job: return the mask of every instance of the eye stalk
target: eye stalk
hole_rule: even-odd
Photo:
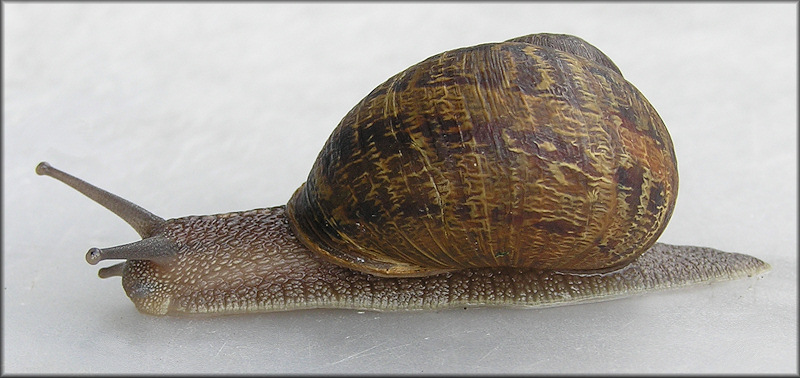
[[[86,259],[89,264],[94,265],[103,260],[112,259],[137,260],[147,260],[157,262],[173,256],[177,253],[178,247],[176,243],[157,233],[166,221],[141,207],[131,202],[69,174],[55,168],[45,162],[41,162],[36,168],[36,174],[52,177],[73,188],[114,213],[129,224],[143,239],[139,241],[123,245],[101,249],[94,247],[87,252]],[[125,266],[124,262],[99,270],[98,275],[102,278],[121,276]]]
[[[53,167],[49,164],[45,162],[40,162],[36,168],[36,173],[54,178],[80,192],[94,201],[110,210],[129,224],[143,238],[151,237],[156,228],[164,224],[165,220],[155,215],[141,207],[131,202]]]

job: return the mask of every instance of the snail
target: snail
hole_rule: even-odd
[[[159,315],[226,314],[317,308],[343,308],[380,311],[483,306],[539,307],[611,299],[660,289],[753,276],[770,270],[770,265],[754,257],[707,248],[656,243],[674,210],[678,186],[677,163],[670,134],[654,108],[602,51],[576,36],[552,34],[533,34],[501,42],[456,49],[432,56],[387,79],[347,113],[325,143],[306,179],[285,205],[223,214],[164,219],[130,202],[42,162],[35,172],[60,180],[118,215],[137,231],[143,240],[109,248],[90,248],[85,257],[91,265],[107,259],[126,261],[98,270],[101,278],[121,276],[124,290],[140,312]]]

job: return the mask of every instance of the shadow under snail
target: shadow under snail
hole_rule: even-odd
[[[318,308],[344,308],[374,310],[435,309],[470,306],[546,306],[608,299],[678,286],[753,276],[770,270],[769,265],[754,257],[707,248],[656,243],[673,212],[678,186],[677,164],[671,139],[658,113],[603,52],[579,38],[570,35],[536,34],[454,50],[432,56],[386,80],[344,116],[320,152],[307,179],[284,206],[213,215],[163,219],[130,202],[41,162],[35,172],[61,180],[118,215],[140,233],[141,241],[115,247],[90,249],[85,258],[91,265],[110,258],[126,261],[100,270],[99,277],[121,276],[124,289],[139,311],[151,314],[224,314]]]

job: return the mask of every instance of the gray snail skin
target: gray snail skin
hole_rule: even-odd
[[[770,266],[755,257],[708,248],[657,243],[674,209],[678,185],[677,165],[671,139],[658,113],[604,53],[581,39],[570,35],[536,34],[454,50],[432,56],[386,80],[346,114],[323,147],[307,178],[286,205],[224,214],[163,219],[130,202],[42,162],[35,171],[63,182],[117,214],[137,231],[143,240],[110,248],[90,248],[85,259],[92,265],[104,260],[125,260],[99,271],[100,278],[121,276],[123,288],[140,312],[159,315],[228,314],[319,308],[343,308],[375,311],[440,309],[473,306],[541,307],[611,299],[675,287],[755,276],[768,271]]]

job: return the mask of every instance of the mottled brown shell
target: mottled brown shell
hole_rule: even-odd
[[[449,51],[429,58],[397,74],[372,91],[343,118],[322,149],[304,185],[295,192],[287,207],[292,229],[306,246],[339,265],[382,276],[418,276],[465,268],[507,266],[570,271],[610,270],[630,262],[653,244],[666,226],[674,207],[678,186],[676,161],[670,136],[656,111],[603,52],[575,36],[539,34]]]

